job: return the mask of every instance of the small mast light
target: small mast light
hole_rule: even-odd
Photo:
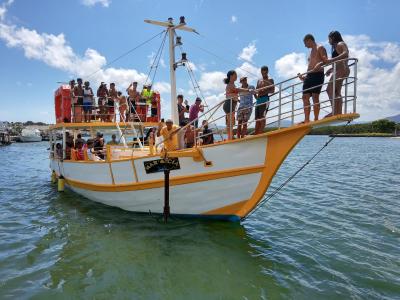
[[[178,36],[176,38],[176,44],[174,45],[179,46],[183,45],[182,40],[181,42],[181,38],[182,37]]]
[[[182,63],[187,62],[187,54],[183,52],[181,58],[181,62],[184,62]]]
[[[180,18],[180,24],[186,24],[185,19],[184,15],[183,17],[182,15]]]

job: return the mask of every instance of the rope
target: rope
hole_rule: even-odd
[[[261,200],[251,212],[246,216],[241,220],[245,220],[253,214],[265,204],[270,200],[285,186],[312,161],[316,156],[334,140],[335,136],[332,136],[326,143],[307,161],[294,173],[277,188],[269,195]],[[346,126],[350,124],[351,121],[348,121],[346,125]]]
[[[146,44],[154,39],[159,36],[167,30],[164,30],[159,33],[155,35],[149,39],[139,44],[133,48],[127,51],[111,61],[102,68],[101,68],[87,76],[87,79],[91,78],[94,75],[103,69],[109,66],[115,62],[131,53],[142,46]]]
[[[154,67],[155,69],[154,74],[150,83],[151,84],[153,84],[155,76],[156,75],[159,64],[161,58],[165,43],[167,34],[169,32],[165,31],[165,33],[164,37],[156,54],[153,61],[148,74],[147,75],[145,82],[145,86],[146,85],[152,71]]]

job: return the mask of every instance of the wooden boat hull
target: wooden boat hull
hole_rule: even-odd
[[[310,130],[310,126],[300,126],[237,140],[200,147],[202,155],[212,165],[206,165],[205,161],[187,153],[194,150],[177,151],[175,155],[179,158],[180,169],[170,171],[170,206],[172,214],[215,217],[234,220],[239,220],[248,214],[263,197],[274,175],[285,158],[291,150]],[[159,158],[152,156],[109,162],[67,161],[51,160],[51,169],[55,171],[57,175],[63,175],[67,187],[91,200],[133,212],[156,213],[162,213],[164,200],[164,187],[163,172],[146,174],[145,163]]]

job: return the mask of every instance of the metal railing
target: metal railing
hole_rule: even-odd
[[[204,138],[211,134],[225,134],[229,137],[233,137],[238,125],[246,124],[251,127],[254,123],[265,121],[265,126],[279,128],[292,126],[298,123],[303,123],[305,115],[305,108],[308,108],[315,113],[316,110],[326,111],[327,116],[341,114],[356,113],[357,87],[357,66],[358,60],[355,58],[349,58],[340,60],[324,65],[324,68],[333,68],[329,80],[325,80],[322,84],[303,90],[303,82],[298,78],[314,72],[310,71],[263,88],[262,89],[267,89],[272,87],[276,87],[276,92],[269,94],[269,102],[258,104],[255,100],[251,106],[239,109],[234,109],[227,113],[220,110],[226,101],[230,101],[230,108],[235,106],[235,99],[229,98],[222,100],[205,112],[201,114],[198,118],[190,122],[179,130],[185,131],[188,126],[193,125],[196,121],[200,124],[205,120],[207,125],[212,117],[212,121],[219,125],[217,130],[204,134],[200,133],[204,126],[204,125],[197,129],[199,133],[196,136],[196,145],[199,145]],[[231,123],[223,124],[223,120],[228,114],[236,116],[242,111],[252,108],[252,114],[248,121],[238,124],[234,122],[232,117],[226,119]],[[312,104],[306,105],[303,102],[303,94],[316,88],[320,86],[321,92],[317,103],[314,98]],[[267,105],[267,112],[264,118],[256,118],[255,111],[261,105]],[[346,64],[350,71],[348,75],[342,77],[338,71],[344,71]],[[261,89],[250,91],[250,93],[255,94]],[[326,93],[329,89],[330,96]],[[342,69],[338,67],[341,63]]]

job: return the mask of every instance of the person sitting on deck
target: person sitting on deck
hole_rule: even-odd
[[[78,134],[77,135],[77,139],[75,141],[75,146],[78,142],[79,143],[85,144],[85,141],[82,137],[81,133],[80,133]]]
[[[83,91],[82,80],[81,78],[77,78],[77,84],[74,88],[73,94],[76,99],[76,103],[74,107],[74,121],[75,123],[79,123],[82,122],[82,118],[83,100],[84,93]]]
[[[94,96],[92,88],[90,87],[90,83],[87,81],[85,81],[83,91],[83,102],[84,118],[85,122],[90,122],[92,109],[93,107],[93,102]]]
[[[102,160],[99,156],[98,157],[94,148],[94,141],[91,139],[87,141],[87,147],[86,152],[87,150],[87,156],[89,160],[96,161],[100,161]]]
[[[71,136],[69,132],[66,132],[66,152],[65,159],[67,160],[71,159],[71,149],[75,148],[74,147],[74,141],[73,136]]]
[[[97,155],[102,159],[104,159],[104,141],[103,134],[99,132],[98,132],[94,141],[94,147],[93,147],[96,154]]]
[[[61,143],[57,143],[56,146],[56,158],[61,159],[63,159],[63,151]]]
[[[177,133],[180,128],[179,126],[173,124],[173,122],[171,119],[167,119],[165,123],[166,125],[161,129],[160,134],[163,137],[164,147],[167,151],[171,151],[178,150],[179,146],[178,137]]]
[[[238,138],[246,137],[247,133],[247,123],[252,113],[253,99],[253,95],[250,93],[241,93],[239,94],[240,98],[240,102],[237,114],[238,126],[237,130],[237,134]],[[247,77],[241,77],[240,80],[241,85],[242,83],[242,88],[247,88],[253,90],[254,90],[254,86],[250,86],[247,81]]]
[[[192,148],[195,144],[195,140],[196,130],[193,125],[188,125],[186,128],[184,136],[185,148]]]
[[[115,111],[114,104],[118,97],[118,93],[115,87],[115,83],[111,83],[110,86],[109,93],[109,97],[107,103],[108,107],[108,111],[107,120],[110,122],[114,122],[115,120]]]
[[[107,141],[107,145],[119,145],[118,141],[116,139],[116,134],[112,134],[112,140],[108,142]]]
[[[203,120],[202,125],[203,130],[202,133],[202,145],[207,145],[212,144],[214,143],[214,139],[213,132],[212,130],[208,128],[208,124],[207,120]]]
[[[109,94],[106,84],[103,82],[101,82],[101,83],[98,89],[97,88],[98,105],[100,112],[100,118],[103,122],[107,121],[107,109],[106,105]]]
[[[264,65],[261,69],[261,73],[262,77],[257,83],[257,92],[256,96],[257,102],[256,100],[255,117],[256,123],[255,130],[255,134],[259,134],[263,132],[266,124],[266,115],[268,111],[269,105],[269,94],[274,93],[275,89],[274,80],[268,76],[268,67]]]
[[[75,141],[76,158],[78,160],[84,160],[84,154],[83,152],[84,150],[83,145],[84,147],[83,139],[78,140],[78,138],[76,142]]]
[[[200,104],[202,102],[201,98],[197,97],[194,104],[190,107],[189,114],[189,122],[195,121],[194,122],[194,127],[197,128],[198,128],[198,118],[199,112],[204,112],[204,106]]]

